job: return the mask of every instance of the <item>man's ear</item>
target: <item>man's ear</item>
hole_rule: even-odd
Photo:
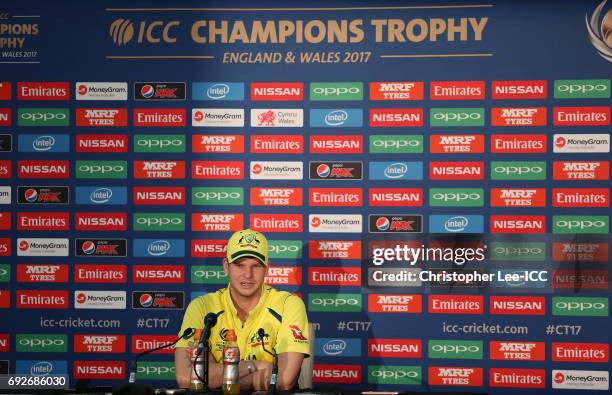
[[[271,262],[272,261],[268,260],[268,264],[266,265],[265,266],[265,274],[263,275],[267,276]]]
[[[223,268],[225,273],[228,274],[230,273],[228,273],[229,267],[229,263],[227,259],[228,258],[223,258]]]

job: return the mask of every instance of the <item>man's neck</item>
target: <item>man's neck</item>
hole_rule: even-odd
[[[238,317],[244,322],[247,318],[249,314],[257,305],[262,295],[262,291],[260,288],[257,293],[251,297],[243,297],[239,295],[234,295],[230,287],[230,296],[235,308],[236,308]]]

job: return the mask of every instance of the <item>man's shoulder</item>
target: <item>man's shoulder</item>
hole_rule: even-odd
[[[268,304],[270,307],[275,306],[283,306],[287,303],[293,304],[294,303],[298,303],[302,301],[296,294],[286,291],[278,290],[275,288],[270,286],[266,286],[268,289],[269,295],[268,300]]]
[[[193,299],[191,303],[202,306],[215,307],[221,305],[224,294],[227,292],[227,288],[222,288],[218,290],[201,295],[194,299]]]

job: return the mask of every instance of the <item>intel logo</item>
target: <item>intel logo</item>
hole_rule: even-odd
[[[225,84],[215,84],[208,88],[206,92],[207,97],[214,100],[217,100],[225,98],[229,94],[230,90],[229,86]]]
[[[348,119],[348,114],[346,111],[342,110],[335,110],[325,115],[325,124],[329,126],[339,126],[344,124]]]
[[[33,142],[33,149],[37,151],[48,151],[52,149],[56,142],[54,137],[50,136],[38,136]]]
[[[323,346],[323,351],[328,355],[338,355],[343,353],[347,346],[347,344],[344,340],[338,339],[333,339],[326,342]]]
[[[385,168],[384,173],[384,174],[386,178],[395,179],[401,178],[407,174],[408,168],[406,164],[402,163],[393,163]]]
[[[166,254],[170,251],[171,247],[171,245],[168,241],[164,240],[158,240],[153,242],[148,246],[147,251],[149,255],[156,256],[161,256]]]
[[[464,230],[465,230],[468,225],[468,221],[469,222],[467,218],[463,216],[455,216],[445,221],[444,226],[445,230],[451,232],[460,232]]]
[[[108,203],[110,200],[113,194],[111,189],[107,188],[98,188],[90,194],[90,199],[93,203],[100,204]]]
[[[35,363],[30,370],[30,374],[36,376],[42,376],[47,375],[51,373],[53,369],[53,365],[49,362],[43,361]]]

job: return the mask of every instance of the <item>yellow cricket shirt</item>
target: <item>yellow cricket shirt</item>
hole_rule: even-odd
[[[288,352],[298,352],[308,355],[309,351],[309,343],[308,322],[304,303],[297,295],[284,291],[279,291],[268,285],[263,285],[261,297],[258,304],[250,313],[246,321],[242,323],[231,300],[229,287],[196,298],[188,306],[185,313],[179,336],[188,328],[203,328],[203,321],[206,314],[213,312],[218,315],[217,324],[211,329],[210,348],[215,362],[220,362],[222,358],[222,352],[226,334],[228,329],[233,329],[236,334],[242,360],[263,360],[272,362],[274,358],[263,350],[258,335],[258,329],[263,328],[265,332],[264,341],[267,350],[271,352],[273,347],[277,354]],[[193,343],[193,339],[179,341],[176,347],[190,347]]]

